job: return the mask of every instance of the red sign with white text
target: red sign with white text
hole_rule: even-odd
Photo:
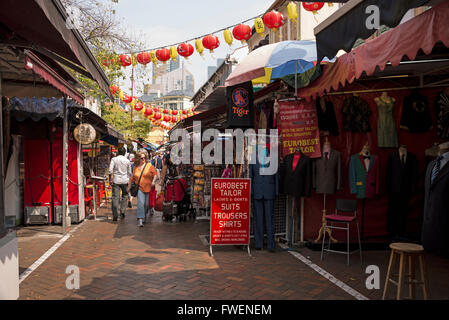
[[[320,139],[315,102],[297,101],[280,101],[279,104],[280,130],[282,142],[282,157],[288,154],[294,153],[298,145],[300,146],[303,153],[311,158],[317,158],[321,157]]]
[[[250,214],[251,184],[250,179],[214,178],[211,179],[211,217],[210,240],[210,245],[248,245],[250,237]]]

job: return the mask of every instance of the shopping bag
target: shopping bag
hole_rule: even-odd
[[[163,205],[165,200],[164,193],[162,192],[160,192],[155,201],[155,204],[154,209],[157,211],[163,211],[164,206]]]
[[[150,208],[154,208],[156,203],[157,192],[155,188],[153,186],[153,188],[149,193],[149,206]]]

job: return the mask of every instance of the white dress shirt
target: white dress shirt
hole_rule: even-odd
[[[132,173],[131,170],[131,163],[125,156],[121,155],[118,156],[113,158],[112,159],[109,168],[109,174],[113,174],[113,183],[116,184],[128,184],[129,180],[130,177]]]

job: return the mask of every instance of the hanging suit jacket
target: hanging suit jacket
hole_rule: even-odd
[[[422,240],[423,246],[426,251],[447,256],[449,256],[449,233],[448,231],[449,225],[449,162],[442,168],[432,184],[431,183],[431,174],[437,160],[433,160],[428,166],[425,178],[424,218],[422,232]]]
[[[374,198],[379,192],[379,161],[377,155],[371,155],[370,164],[367,172],[365,165],[363,156],[359,154],[354,154],[350,160],[349,174],[350,188],[352,194],[357,194],[357,198],[361,199],[370,198]]]
[[[316,190],[316,194],[335,194],[337,189],[341,189],[341,157],[340,152],[335,150],[331,149],[329,156],[329,159],[326,159],[323,151],[322,153],[322,157],[313,161],[312,167],[313,175],[313,186]]]
[[[418,169],[416,156],[413,153],[407,152],[406,161],[404,166],[402,163],[400,158],[400,154],[397,150],[389,155],[387,163],[386,178],[386,188],[388,193],[408,193],[410,194],[414,192],[416,188],[417,180]]]
[[[251,192],[253,199],[270,199],[274,200],[279,193],[279,188],[278,175],[277,171],[275,175],[261,175],[260,172],[261,166],[257,159],[257,164],[251,164],[250,167],[251,189]]]
[[[294,154],[290,154],[285,156],[282,176],[283,182],[283,192],[289,195],[302,197],[305,196],[310,197],[311,192],[312,180],[312,167],[311,160],[307,155],[302,154],[298,162],[294,171],[292,166],[293,162]]]

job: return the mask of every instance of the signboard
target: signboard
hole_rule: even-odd
[[[298,144],[301,148],[302,153],[312,158],[317,158],[321,157],[320,137],[319,132],[315,102],[298,101],[279,101],[279,105],[280,109],[279,113],[280,125],[280,130],[282,145],[281,149],[282,157],[288,154],[294,153]]]
[[[211,178],[211,206],[210,247],[212,256],[212,245],[248,245],[248,251],[249,253],[250,230],[250,212],[251,184],[250,179],[241,178],[237,179],[229,178]]]
[[[248,82],[229,87],[226,88],[227,100],[227,128],[242,128],[253,127],[253,91],[252,82],[250,81]]]
[[[75,140],[81,144],[87,145],[93,143],[96,139],[96,133],[95,129],[92,125],[85,123],[78,125],[74,130],[74,136]]]

